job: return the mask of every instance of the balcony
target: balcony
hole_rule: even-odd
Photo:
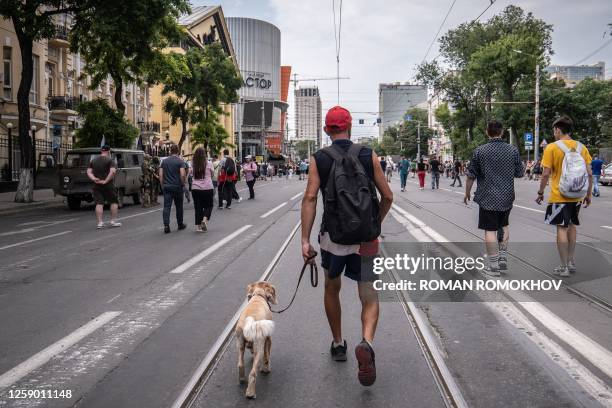
[[[53,36],[48,40],[49,45],[60,48],[68,48],[69,46],[68,36],[70,29],[64,25],[54,24],[55,32]]]
[[[139,126],[141,133],[155,133],[159,134],[161,128],[160,123],[156,122],[139,122]]]
[[[78,114],[76,110],[78,105],[80,101],[78,97],[68,96],[49,96],[48,99],[48,108],[52,115],[67,116],[75,116]]]

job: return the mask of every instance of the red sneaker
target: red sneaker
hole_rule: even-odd
[[[360,383],[364,386],[370,386],[375,383],[376,378],[375,355],[374,351],[368,342],[362,339],[362,342],[357,345],[355,349],[355,354],[359,365],[358,378]]]

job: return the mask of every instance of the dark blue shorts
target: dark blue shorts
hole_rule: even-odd
[[[321,265],[324,268],[329,279],[336,279],[344,272],[345,276],[357,282],[372,282],[380,278],[373,272],[373,260],[376,256],[365,256],[354,254],[343,256],[334,255],[331,253],[321,249]]]

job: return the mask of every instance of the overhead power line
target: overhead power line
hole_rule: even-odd
[[[612,43],[612,38],[611,38],[595,50],[579,61],[574,64],[574,65],[578,65],[582,63],[590,58],[595,55],[603,49]]]
[[[453,0],[445,16],[436,33],[434,37],[429,45],[425,54],[422,61],[424,63],[433,45],[437,39],[440,32],[447,20],[447,19],[451,12],[457,0]]]

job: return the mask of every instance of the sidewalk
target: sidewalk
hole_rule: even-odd
[[[40,190],[34,190],[34,201],[30,203],[18,203],[14,202],[15,192],[10,192],[0,193],[0,215],[4,215],[16,213],[33,209],[56,207],[64,206],[64,198],[61,196],[54,196],[53,190],[49,189],[42,189]]]
[[[432,408],[445,406],[400,305],[395,301],[381,301],[380,319],[374,344],[378,374],[376,383],[370,387],[362,387],[358,381],[354,347],[361,340],[360,327],[360,304],[358,299],[356,283],[342,276],[343,333],[348,345],[348,362],[333,362],[329,354],[331,337],[323,306],[323,272],[320,267],[319,286],[312,289],[307,275],[303,281],[294,304],[286,313],[274,316],[276,329],[272,337],[271,367],[273,371],[268,375],[257,375],[257,405],[269,407],[362,407],[405,406],[410,400],[410,406]],[[195,402],[194,407],[251,407],[253,403],[245,398],[245,386],[238,383],[236,342],[232,341]],[[302,263],[298,236],[290,245],[270,280],[276,286],[279,297],[279,309],[287,304],[295,287],[299,267]],[[245,368],[250,371],[251,357],[249,351],[245,355]]]

